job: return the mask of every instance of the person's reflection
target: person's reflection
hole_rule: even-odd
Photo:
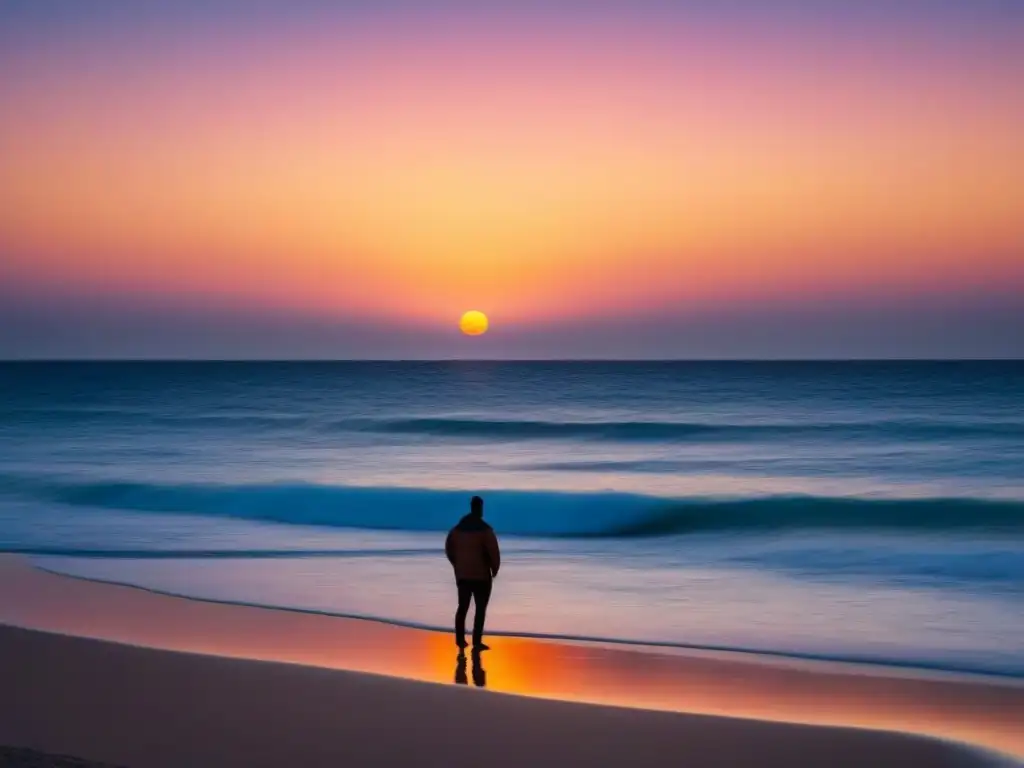
[[[472,676],[473,684],[477,687],[482,688],[486,687],[486,671],[482,665],[480,653],[474,653],[471,655],[472,663]],[[455,683],[461,685],[468,685],[467,666],[467,658],[465,654],[460,654],[457,659],[457,663],[455,671]]]

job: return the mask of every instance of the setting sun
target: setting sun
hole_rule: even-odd
[[[460,319],[459,327],[464,334],[471,336],[477,336],[486,333],[489,327],[489,321],[486,315],[482,312],[473,310],[465,312]]]

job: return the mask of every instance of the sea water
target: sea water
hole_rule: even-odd
[[[377,618],[426,627],[448,628],[455,601],[451,570],[443,555],[444,534],[479,493],[502,543],[504,558],[488,620],[494,632],[731,649],[1024,676],[1024,362],[681,362],[452,362],[431,363],[220,363],[136,362],[0,363],[0,549],[28,553],[37,564],[55,571],[203,598]]]

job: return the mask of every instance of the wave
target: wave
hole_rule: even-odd
[[[1024,436],[1024,424],[1009,422],[958,422],[911,420],[889,420],[862,422],[749,424],[657,421],[594,421],[494,420],[452,418],[413,418],[415,419],[348,421],[335,423],[337,428],[400,434],[415,434],[442,437],[467,437],[485,439],[577,439],[623,441],[665,441],[697,438],[706,439],[780,438],[826,436],[830,437],[885,436],[907,440],[981,437]]]
[[[635,537],[723,531],[763,531],[776,529],[996,529],[1009,532],[1024,532],[1024,501],[969,498],[882,498],[803,496],[767,496],[739,499],[704,497],[674,499],[613,492],[591,493],[498,490],[481,492],[487,503],[487,517],[501,533],[549,537]],[[8,495],[77,508],[109,509],[247,519],[299,525],[410,531],[445,531],[466,510],[469,492],[415,488],[376,488],[318,485],[231,485],[197,484],[178,485],[110,482],[84,483],[6,478],[2,486]]]
[[[653,422],[635,421],[603,422],[569,422],[534,420],[495,420],[420,418],[365,423],[363,430],[389,433],[503,439],[569,439],[573,438],[619,440],[660,440],[705,435],[732,429],[726,426],[696,423]]]
[[[265,429],[298,428],[316,426],[318,419],[313,416],[262,412],[237,412],[226,410],[205,413],[199,412],[180,413],[136,408],[90,408],[49,407],[45,408],[0,408],[0,419],[34,424],[65,425],[91,425],[113,424],[127,426],[165,428]]]
[[[778,440],[795,438],[929,440],[1024,438],[1024,422],[908,419],[790,423],[754,423],[642,420],[575,421],[535,419],[482,419],[466,417],[360,418],[328,419],[314,413],[302,414],[222,409],[206,412],[161,410],[98,408],[13,408],[0,411],[2,419],[44,424],[87,424],[106,423],[163,429],[294,431],[317,433],[361,433],[420,436],[491,441],[526,440],[573,440],[635,442]]]

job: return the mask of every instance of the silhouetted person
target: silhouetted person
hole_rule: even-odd
[[[456,643],[460,649],[466,649],[465,622],[471,599],[475,604],[475,612],[473,634],[473,649],[475,653],[489,649],[482,640],[486,611],[492,589],[492,580],[498,573],[500,565],[500,552],[497,539],[492,529],[483,519],[483,499],[475,495],[471,501],[471,510],[448,534],[445,548],[447,557],[454,569],[458,593],[458,607],[455,618]]]

